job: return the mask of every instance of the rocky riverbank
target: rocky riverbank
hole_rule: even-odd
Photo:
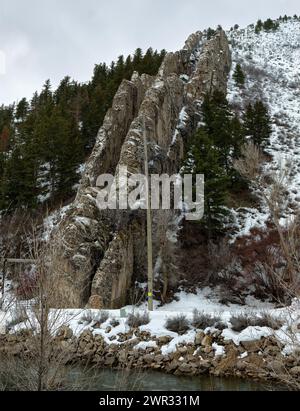
[[[206,334],[202,331],[197,332],[194,343],[187,343],[177,344],[174,352],[165,353],[164,347],[171,342],[172,338],[167,336],[161,337],[154,337],[148,332],[133,329],[125,334],[121,333],[113,337],[111,344],[107,344],[102,335],[98,335],[92,330],[86,330],[78,336],[74,335],[72,329],[68,327],[62,327],[53,339],[51,349],[62,352],[63,366],[70,363],[81,364],[89,364],[99,368],[151,370],[155,370],[179,376],[181,375],[190,376],[211,375],[217,377],[235,377],[265,381],[270,383],[287,381],[288,377],[296,379],[300,378],[300,364],[299,355],[293,354],[284,356],[282,352],[283,346],[275,337],[264,337],[256,341],[243,341],[237,346],[233,341],[225,341],[221,331],[217,331]],[[5,355],[18,357],[24,355],[28,357],[34,354],[37,336],[28,331],[22,331],[15,334],[8,334],[0,337],[0,353]],[[110,326],[106,331],[110,334]]]

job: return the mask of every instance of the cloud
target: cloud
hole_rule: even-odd
[[[80,81],[88,81],[91,76],[94,64],[104,61],[108,63],[120,55],[132,53],[137,47],[147,48],[151,46],[158,49],[165,48],[170,51],[179,49],[189,34],[197,30],[220,24],[227,28],[237,23],[243,26],[256,21],[258,18],[277,17],[281,14],[297,14],[298,0],[273,1],[269,0],[254,0],[250,3],[236,0],[213,0],[209,2],[202,0],[174,0],[170,1],[154,0],[75,0],[52,0],[48,2],[37,0],[28,0],[24,3],[17,0],[1,0],[0,33],[0,50],[6,54],[7,70],[5,75],[0,75],[0,104],[18,100],[24,96],[30,97],[36,89],[40,89],[44,81],[49,77],[55,86],[66,74]]]

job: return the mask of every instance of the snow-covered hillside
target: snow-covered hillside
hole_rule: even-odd
[[[287,165],[289,176],[285,209],[284,222],[292,216],[300,204],[300,22],[294,19],[287,22],[281,22],[278,30],[269,32],[262,31],[260,34],[256,34],[253,26],[240,30],[230,31],[228,35],[231,43],[233,62],[228,91],[228,98],[234,107],[243,107],[248,103],[260,98],[268,105],[273,121],[273,133],[268,150],[274,160],[266,166],[271,171],[278,172]],[[237,222],[240,227],[240,233],[249,234],[252,227],[263,227],[269,216],[263,207],[259,210],[245,210],[241,213],[236,214]],[[244,90],[240,90],[234,83],[233,74],[237,63],[241,64],[246,75],[246,84]]]

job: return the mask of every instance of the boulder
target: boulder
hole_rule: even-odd
[[[290,369],[290,374],[294,377],[300,377],[300,366],[296,366],[298,367],[294,367]]]
[[[261,351],[262,347],[262,340],[256,340],[254,341],[241,341],[240,344],[246,352],[251,353],[255,353]]]
[[[213,348],[212,347],[208,345],[209,346],[207,346],[203,348],[203,352],[206,354],[211,354],[213,352]]]
[[[185,347],[179,347],[177,350],[177,352],[181,355],[179,356],[183,356],[187,354],[188,352],[188,348],[184,346]]]
[[[204,360],[200,362],[199,366],[199,370],[202,372],[207,372],[212,366],[211,362],[207,360]]]
[[[280,348],[277,346],[269,346],[263,350],[263,354],[267,356],[274,357],[276,357],[280,352]]]
[[[198,331],[200,332],[197,332],[195,339],[195,344],[196,346],[200,346],[201,345],[203,340],[205,336],[205,333],[202,331]]]
[[[114,364],[116,360],[116,358],[114,354],[107,354],[105,357],[105,366],[110,367],[112,367]]]
[[[166,372],[171,373],[177,370],[177,368],[181,365],[179,364],[181,363],[176,360],[172,360],[171,362],[167,363],[165,367],[166,371]]]
[[[179,368],[178,369],[180,373],[186,374],[190,374],[193,370],[193,368],[191,364],[183,363],[179,366]]]
[[[285,366],[283,361],[279,360],[271,360],[273,361],[268,361],[268,363],[266,365],[266,369],[270,372],[276,375],[281,375],[279,374],[285,373]]]
[[[161,346],[169,344],[172,340],[172,339],[174,339],[169,336],[161,336],[163,337],[158,337],[156,340],[159,346]]]
[[[149,364],[153,362],[155,358],[154,355],[150,354],[147,354],[143,356],[143,361],[147,364]]]
[[[213,341],[213,337],[211,335],[207,335],[202,339],[201,344],[201,346],[206,348],[211,347],[212,347]]]
[[[62,340],[68,340],[72,338],[73,336],[73,332],[71,328],[67,326],[64,326],[60,328],[57,333],[57,337]]]
[[[89,300],[88,307],[88,308],[92,309],[101,310],[103,307],[103,302],[102,298],[98,295],[92,295]]]

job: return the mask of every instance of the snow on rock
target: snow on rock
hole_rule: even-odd
[[[135,350],[140,350],[144,351],[148,348],[156,348],[158,347],[156,342],[152,341],[146,342],[142,341],[144,342],[141,342],[134,347]]]
[[[175,144],[176,144],[178,138],[180,134],[180,130],[185,128],[187,123],[189,119],[189,116],[186,110],[187,110],[187,107],[183,107],[179,115],[178,119],[178,123],[173,136],[172,140],[171,147]]]
[[[70,206],[66,206],[62,208],[57,210],[44,219],[43,227],[44,225],[42,239],[45,241],[49,241],[51,234],[56,227],[57,227],[60,222],[65,216],[67,212],[70,208]]]
[[[170,343],[162,347],[161,351],[163,355],[167,355],[171,353],[176,352],[177,349],[179,344],[183,344],[194,343],[196,335],[196,330],[192,330],[182,336],[178,336],[174,338],[173,339]]]
[[[212,346],[212,347],[215,351],[215,356],[224,356],[225,354],[225,349],[224,347],[219,345],[215,343]]]
[[[247,342],[259,340],[264,337],[269,337],[273,335],[274,335],[274,330],[271,329],[267,327],[248,327],[248,328],[244,330],[240,333],[238,334],[231,330],[232,329],[227,329],[223,331],[222,335],[226,341],[233,341],[237,346],[242,342]]]

